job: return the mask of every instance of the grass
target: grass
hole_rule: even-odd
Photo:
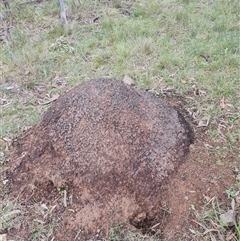
[[[239,122],[240,99],[239,62],[240,58],[239,49],[239,0],[224,0],[208,1],[187,0],[113,1],[76,1],[65,0],[69,22],[68,27],[63,27],[60,21],[57,1],[47,1],[19,6],[17,0],[9,1],[14,18],[14,26],[10,32],[9,43],[12,51],[20,66],[11,58],[5,44],[1,41],[1,54],[0,100],[5,102],[1,106],[0,116],[1,120],[0,137],[14,138],[25,129],[38,122],[40,114],[49,106],[40,104],[54,95],[63,92],[87,79],[103,77],[114,77],[120,79],[127,75],[134,79],[138,88],[147,89],[152,89],[158,92],[165,89],[172,88],[183,96],[194,92],[194,109],[198,110],[198,120],[206,116],[211,116],[211,124],[215,125],[221,123],[226,126],[224,134],[226,143],[213,151],[219,158],[238,145],[239,131],[236,127]],[[226,238],[227,232],[216,219],[222,209],[216,198],[214,207],[207,207],[197,217],[202,225],[220,225],[220,234]],[[146,236],[121,231],[121,227],[113,227],[110,231],[111,240],[147,240]],[[49,228],[36,222],[33,226],[32,240],[39,240],[47,235]],[[213,140],[219,141],[219,129],[209,127],[209,135]],[[9,228],[12,224],[13,216],[7,216],[9,220],[5,220],[4,228]],[[235,228],[235,233],[239,239],[240,228],[238,223]],[[206,240],[214,240],[211,235],[217,236],[210,231]],[[6,16],[5,8],[1,4],[1,12]],[[100,17],[95,23],[91,22],[96,17]],[[233,151],[240,158],[240,152]],[[7,213],[6,208],[1,211]]]
[[[16,83],[20,91],[36,90],[40,86],[44,86],[42,93],[46,94],[51,88],[52,80],[59,76],[65,79],[70,86],[75,86],[87,79],[102,77],[110,77],[123,78],[126,74],[134,78],[138,87],[147,89],[172,87],[183,93],[187,91],[193,85],[206,91],[206,101],[213,98],[219,102],[223,96],[238,106],[239,90],[239,41],[238,36],[239,30],[237,10],[239,2],[235,0],[229,1],[161,1],[152,0],[147,2],[123,1],[110,3],[110,6],[93,1],[82,1],[80,6],[76,1],[66,1],[68,8],[68,15],[71,19],[68,28],[63,28],[58,18],[58,7],[56,2],[18,6],[16,1],[11,1],[11,6],[15,20],[15,26],[11,31],[11,48],[24,70],[24,74],[16,67],[16,63],[10,58],[6,49],[2,47],[2,71],[3,89],[6,85]],[[5,117],[1,131],[2,135],[9,134],[8,128],[5,124],[17,113],[21,112],[22,104],[19,100],[12,110],[3,109],[1,115]],[[28,115],[29,124],[36,122],[35,114],[31,119],[31,110]],[[121,9],[127,8],[131,15],[123,15]],[[99,21],[95,24],[91,24],[91,19],[100,16]],[[41,109],[34,107],[38,115]],[[9,91],[5,91],[5,95],[10,97]],[[76,14],[76,7],[81,10]]]
[[[196,212],[196,217],[198,221],[194,222],[201,227],[198,231],[192,230],[196,235],[201,237],[201,240],[222,240],[220,241],[229,240],[238,241],[240,238],[240,218],[239,214],[240,208],[240,201],[239,203],[240,198],[239,194],[240,186],[239,174],[236,179],[236,184],[231,188],[226,190],[225,193],[228,197],[228,203],[220,203],[218,197],[214,197],[208,200],[207,204],[203,207],[201,212]],[[220,217],[229,210],[233,210],[234,215],[231,216],[233,223],[226,223],[225,220],[227,220]]]
[[[54,228],[57,226],[57,220],[53,218],[54,208],[57,206],[52,206],[48,207],[44,204],[35,204],[33,209],[29,210],[25,205],[19,203],[18,200],[10,201],[6,199],[1,202],[0,219],[0,232],[3,233],[9,232],[12,230],[16,230],[27,229],[30,225],[30,240],[49,240],[52,236]],[[33,223],[22,223],[23,217],[29,215],[34,215],[35,218]],[[1,233],[0,236],[1,238]]]
[[[133,241],[157,241],[159,240],[158,237],[153,237],[155,236],[149,237],[149,235],[145,235],[139,234],[133,231],[126,230],[125,227],[120,225],[121,226],[118,226],[110,228],[109,232],[110,234],[109,241],[120,241],[124,240]]]
[[[0,224],[1,230],[7,230],[11,227],[13,227],[17,222],[18,224],[19,219],[15,217],[19,216],[19,214],[21,211],[19,210],[20,206],[19,204],[11,202],[6,201],[4,207],[1,202],[0,218],[1,217],[0,221],[1,220]]]

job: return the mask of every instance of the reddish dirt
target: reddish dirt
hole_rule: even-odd
[[[193,222],[195,209],[200,212],[207,199],[216,196],[223,200],[227,198],[223,193],[226,188],[235,182],[236,177],[233,171],[234,167],[240,167],[235,150],[228,151],[224,156],[216,155],[215,147],[222,145],[221,139],[209,139],[208,127],[197,127],[197,123],[192,120],[185,110],[190,106],[183,98],[173,96],[164,100],[170,105],[179,110],[191,124],[195,134],[194,144],[190,146],[190,153],[184,163],[185,151],[180,157],[180,163],[176,162],[177,156],[173,155],[174,172],[172,168],[167,179],[160,177],[153,173],[155,179],[150,179],[150,184],[144,186],[145,174],[141,173],[138,177],[133,179],[125,174],[124,177],[130,179],[134,185],[129,187],[123,181],[122,186],[116,185],[116,176],[108,176],[105,180],[98,177],[86,183],[77,181],[73,178],[76,173],[68,169],[68,165],[54,169],[53,164],[58,164],[57,159],[68,156],[73,150],[68,153],[63,151],[64,141],[58,147],[57,152],[52,149],[51,145],[44,145],[54,137],[50,131],[58,119],[54,119],[55,114],[62,116],[63,109],[55,103],[51,108],[50,115],[45,115],[39,125],[18,138],[11,156],[16,162],[11,168],[13,174],[11,191],[14,197],[21,188],[21,193],[19,197],[28,210],[28,214],[25,218],[26,225],[10,230],[9,235],[23,237],[29,240],[30,224],[36,217],[30,214],[35,203],[43,203],[49,206],[57,205],[51,217],[58,220],[58,225],[53,235],[58,240],[65,240],[66,236],[72,240],[88,240],[97,234],[98,238],[107,236],[107,227],[128,221],[137,228],[147,231],[156,224],[162,223],[153,231],[159,233],[161,237],[171,241],[184,240],[201,240],[188,230],[189,228],[198,229],[197,223]],[[56,187],[67,189],[67,208],[63,204],[63,196],[56,191]],[[153,120],[150,113],[144,122],[138,121],[138,126],[144,126]],[[127,147],[123,146],[121,153],[114,154],[117,161]],[[108,151],[115,150],[111,142],[106,142],[105,146],[109,145]],[[103,160],[94,156],[98,168]],[[135,153],[132,157],[137,156],[138,151],[131,150],[130,153]],[[155,113],[154,104],[149,108]],[[111,188],[115,188],[114,192],[109,195]],[[24,154],[23,160],[19,158],[20,154]],[[116,170],[121,169],[123,166],[116,166]],[[153,180],[160,178],[158,184]],[[35,186],[28,187],[30,182]],[[64,118],[72,118],[67,114]],[[139,196],[131,194],[139,192]],[[107,133],[112,137],[111,131]],[[56,114],[51,110],[56,109]],[[61,121],[63,127],[67,127]],[[152,202],[149,204],[149,196]],[[31,158],[32,155],[38,159]],[[91,91],[96,91],[94,87]],[[105,167],[109,167],[109,162]],[[187,132],[186,136],[191,135]],[[61,170],[60,174],[56,172]],[[127,113],[124,118],[128,117]],[[130,228],[129,224],[125,224]],[[186,147],[190,140],[189,138]]]
[[[170,214],[163,224],[162,231],[166,240],[173,241],[181,240],[190,241],[203,241],[203,236],[199,237],[190,231],[190,229],[198,231],[201,227],[195,222],[196,218],[196,213],[200,213],[204,209],[204,205],[213,197],[217,197],[220,203],[226,204],[230,202],[225,193],[226,189],[233,187],[236,182],[236,172],[233,171],[237,168],[239,170],[240,166],[239,157],[237,156],[239,152],[240,140],[238,136],[236,140],[238,144],[233,149],[229,149],[221,153],[217,153],[218,146],[226,146],[228,142],[226,133],[223,131],[219,137],[215,139],[210,138],[208,127],[198,127],[196,122],[190,120],[188,116],[185,117],[191,122],[194,129],[195,137],[194,143],[190,148],[190,153],[187,158],[187,159],[180,167],[176,175],[171,179],[163,200],[162,204],[169,213]],[[184,109],[189,107],[182,98],[171,98],[167,101],[174,106],[181,109],[184,115]],[[211,129],[215,129],[219,128],[215,125]]]

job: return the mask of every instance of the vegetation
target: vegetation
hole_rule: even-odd
[[[27,3],[14,0],[9,2],[13,20],[13,26],[9,20],[9,11],[2,3],[0,11],[3,17],[1,29],[0,70],[2,74],[0,78],[0,141],[1,165],[4,169],[1,174],[8,168],[6,155],[10,141],[39,120],[40,115],[58,95],[88,79],[107,77],[122,79],[126,76],[131,77],[138,88],[150,90],[157,95],[170,90],[191,99],[193,107],[189,112],[200,125],[205,124],[209,127],[209,137],[215,141],[221,133],[219,123],[225,127],[223,144],[214,149],[214,154],[222,158],[232,151],[235,155],[235,160],[239,166],[240,157],[239,142],[240,134],[239,123],[240,117],[239,26],[239,0],[205,0],[201,1],[193,0],[124,0],[120,1],[76,0],[65,0],[68,23],[63,26],[60,19],[58,1],[56,0]],[[239,213],[239,180],[234,183],[228,183],[229,190],[233,190],[232,196],[227,193],[224,203],[219,203],[217,196],[209,200],[200,213],[196,210],[197,229],[192,230],[195,234],[208,240],[240,240],[240,218],[238,214],[236,224],[229,229],[220,222],[220,215],[231,206],[231,200],[235,200],[235,211]],[[18,224],[19,218],[14,219],[21,209],[17,201],[13,204],[8,202],[6,188],[1,191],[2,203],[0,233]],[[52,225],[47,225],[37,222],[33,225],[32,240],[48,240],[55,226],[55,219]],[[147,240],[145,236],[127,232],[119,227],[110,229],[110,240]],[[153,236],[150,240],[156,240]]]

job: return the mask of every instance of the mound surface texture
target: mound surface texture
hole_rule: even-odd
[[[10,174],[13,194],[20,190],[22,198],[33,197],[35,201],[51,203],[57,194],[56,189],[61,188],[67,191],[67,207],[59,202],[57,207],[61,212],[64,228],[56,234],[60,241],[62,236],[75,237],[80,226],[86,235],[93,234],[96,230],[107,229],[112,225],[127,221],[136,226],[145,221],[155,217],[159,211],[162,192],[170,176],[184,160],[192,140],[192,132],[181,114],[150,93],[135,89],[117,80],[111,79],[99,79],[85,82],[60,97],[44,114],[40,123],[19,137],[12,145]]]

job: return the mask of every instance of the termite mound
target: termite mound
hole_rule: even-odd
[[[56,189],[66,191],[65,204],[59,201],[57,209],[61,210],[62,221],[64,228],[57,231],[58,241],[63,237],[75,237],[80,226],[88,237],[98,230],[107,230],[110,226],[123,222],[129,222],[136,227],[140,227],[149,220],[153,220],[158,214],[162,193],[170,177],[184,160],[193,139],[193,134],[189,125],[180,113],[149,92],[140,90],[114,79],[96,79],[84,83],[59,97],[43,115],[39,123],[28,131],[24,133],[13,142],[10,158],[10,169],[9,174],[12,187],[12,196],[20,192],[20,197],[25,199],[30,196],[35,201],[51,203],[57,194]]]

